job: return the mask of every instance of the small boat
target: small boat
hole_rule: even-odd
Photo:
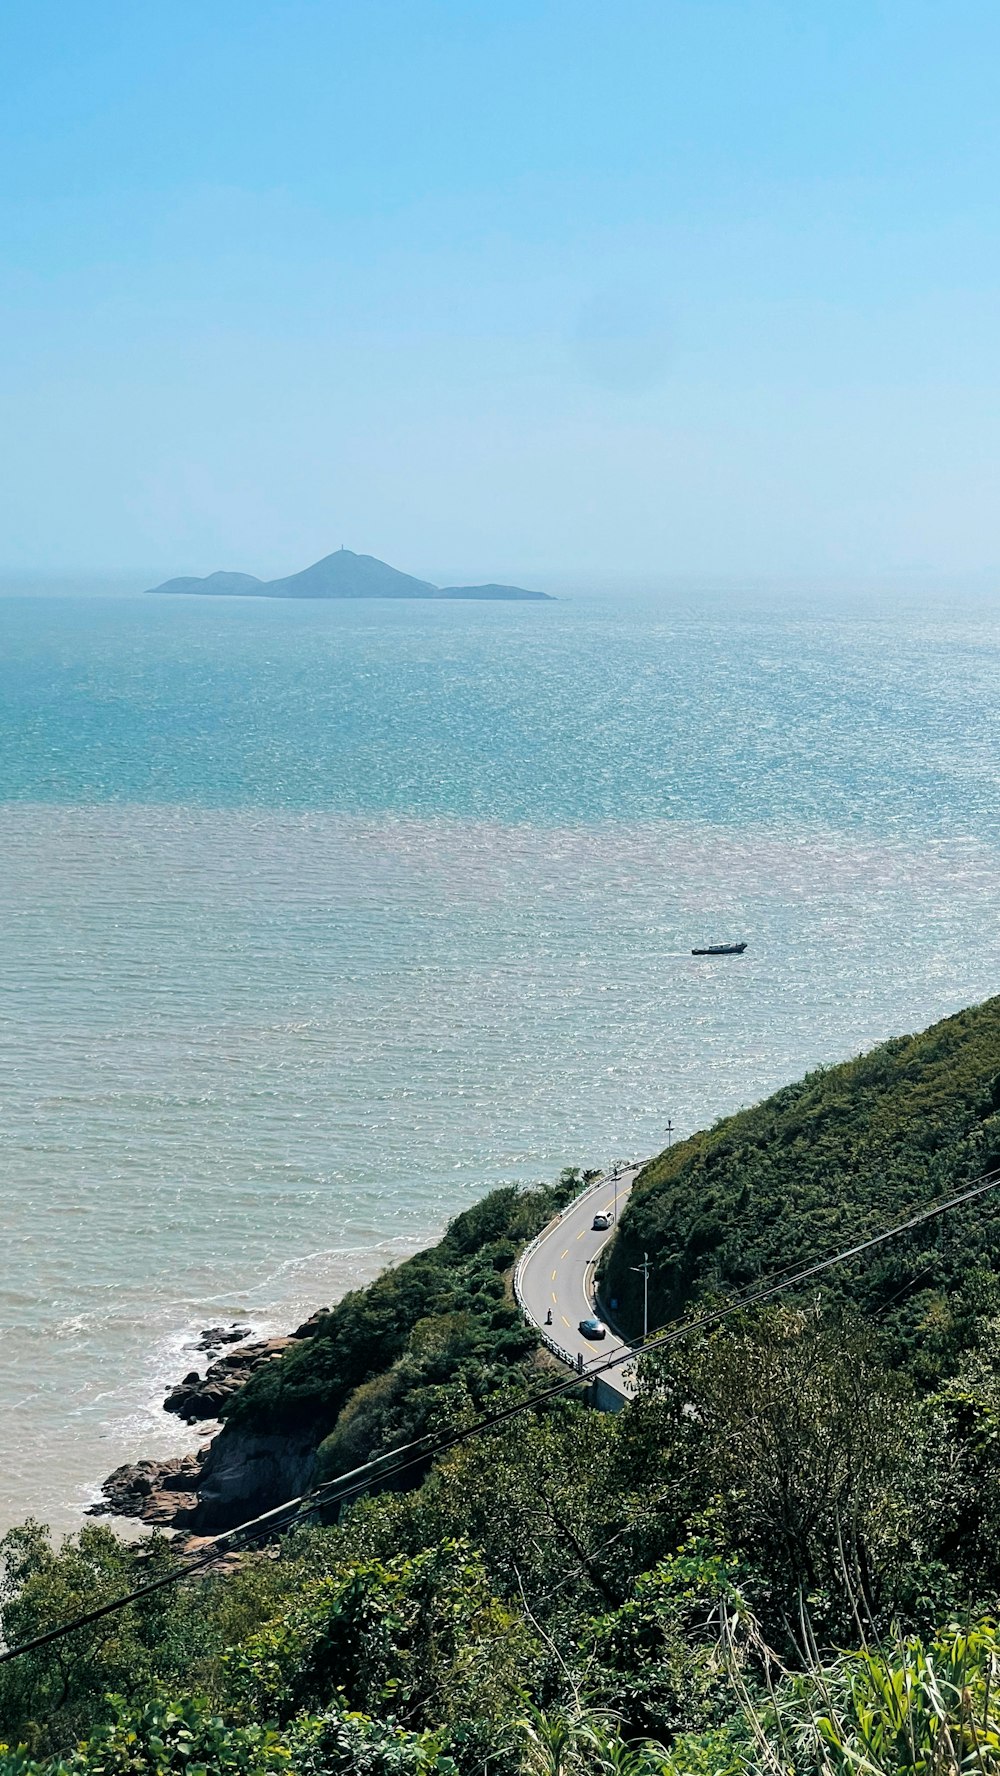
[[[700,948],[693,948],[691,952],[693,956],[714,956],[719,955],[742,954],[747,948],[747,942],[712,945]]]

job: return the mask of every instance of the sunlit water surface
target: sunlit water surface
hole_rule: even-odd
[[[647,1153],[662,1143],[665,1120],[690,1131],[803,1071],[992,993],[998,987],[998,623],[993,619],[666,612],[661,604],[578,601],[534,609],[15,599],[0,601],[0,1119],[5,1251],[0,1283],[1,1522],[35,1514],[67,1529],[117,1462],[197,1441],[158,1409],[166,1384],[193,1365],[191,1341],[203,1325],[237,1317],[279,1330],[433,1236],[450,1214],[499,1180],[550,1178],[565,1164]],[[694,961],[692,943],[747,937],[742,960]]]

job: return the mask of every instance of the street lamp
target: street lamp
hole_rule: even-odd
[[[671,1119],[668,1118],[668,1121],[665,1130],[667,1138],[667,1146],[669,1152],[672,1144],[672,1136],[674,1126]]]
[[[643,1344],[646,1340],[648,1335],[648,1284],[650,1265],[648,1257],[648,1252],[644,1252],[642,1266],[630,1267],[634,1273],[644,1275],[643,1319]]]
[[[617,1226],[618,1215],[617,1213],[619,1181],[628,1163],[625,1159],[619,1158],[613,1161],[612,1173],[614,1184],[614,1225]]]

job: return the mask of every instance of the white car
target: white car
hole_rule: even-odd
[[[597,1230],[606,1230],[610,1228],[611,1224],[611,1217],[605,1212],[598,1211],[594,1216],[592,1223],[592,1229]]]

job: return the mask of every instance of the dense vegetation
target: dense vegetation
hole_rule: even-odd
[[[519,1250],[581,1186],[581,1173],[569,1167],[556,1187],[529,1191],[501,1187],[454,1219],[440,1243],[387,1271],[368,1287],[348,1293],[319,1323],[313,1336],[289,1350],[280,1362],[261,1368],[227,1406],[227,1424],[259,1434],[307,1435],[317,1446],[332,1437],[322,1456],[324,1467],[346,1467],[348,1450],[356,1460],[433,1423],[439,1411],[453,1415],[463,1404],[477,1407],[511,1367],[523,1373],[530,1368],[539,1343],[516,1309],[508,1278]]]
[[[648,1164],[636,1183],[608,1269],[606,1290],[620,1301],[623,1320],[635,1333],[642,1329],[641,1299],[633,1266],[650,1254],[650,1325],[662,1324],[706,1296],[732,1294],[855,1242],[1000,1165],[1000,999],[992,999],[913,1036],[895,1039],[848,1063],[814,1072],[760,1104],[686,1140]],[[879,1316],[927,1380],[944,1373],[986,1309],[999,1306],[1000,1218],[977,1204],[895,1242],[875,1258],[823,1279],[826,1298]]]
[[[341,1305],[317,1341],[304,1341],[284,1379],[256,1382],[237,1410],[271,1426],[319,1424],[327,1472],[422,1425],[466,1426],[482,1400],[527,1399],[523,1416],[443,1453],[411,1486],[354,1503],[337,1523],[304,1525],[230,1575],[189,1580],[0,1668],[0,1736],[25,1749],[0,1755],[0,1776],[299,1773],[303,1776],[612,1776],[732,1776],[748,1772],[1000,1772],[1000,1640],[1000,1345],[991,1200],[936,1239],[913,1242],[887,1282],[876,1259],[817,1296],[744,1313],[643,1360],[637,1401],[620,1415],[598,1415],[575,1398],[532,1404],[539,1356],[511,1310],[506,1276],[514,1249],[561,1195],[500,1194],[456,1222],[441,1246]],[[1000,1072],[1000,1009],[995,1002],[844,1068],[818,1075],[656,1161],[630,1214],[629,1242],[648,1242],[664,1306],[720,1293],[981,1172],[992,1154],[993,1081]],[[31,1525],[4,1542],[4,1636],[14,1644],[173,1561],[162,1537],[131,1547],[97,1526],[58,1551]],[[698,1267],[686,1223],[706,1178],[723,1236],[704,1242]],[[746,1187],[734,1234],[725,1218]]]

